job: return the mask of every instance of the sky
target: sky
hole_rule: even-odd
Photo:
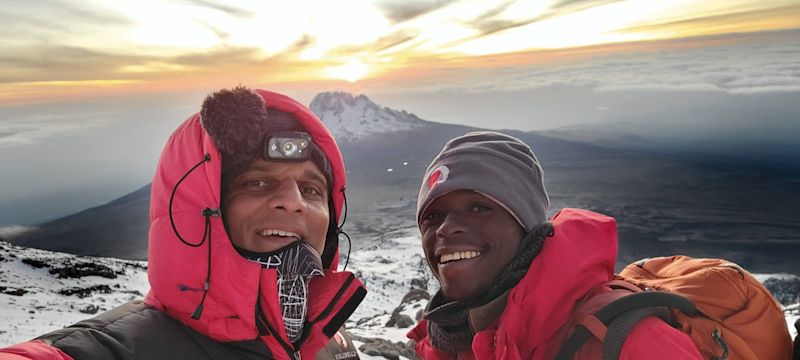
[[[556,129],[598,129],[646,136],[659,145],[759,159],[800,159],[800,150],[792,134],[800,130],[800,4],[795,0],[541,0],[497,1],[381,0],[369,1],[226,1],[200,0],[152,1],[13,1],[5,0],[0,8],[0,169],[0,226],[35,223],[112,200],[149,182],[161,147],[171,131],[198,108],[205,93],[239,84],[281,91],[307,104],[320,91],[339,90],[362,93],[382,105],[412,112],[427,120],[498,129],[549,131]]]
[[[233,80],[261,84],[304,83],[311,88],[323,80],[370,81],[375,85],[388,86],[393,80],[411,81],[444,75],[450,69],[491,69],[523,63],[558,61],[558,54],[542,50],[698,36],[800,28],[800,4],[795,0],[544,0],[496,1],[383,0],[323,1],[224,1],[202,0],[151,1],[69,1],[47,0],[20,2],[0,9],[1,80],[0,104],[8,105],[64,99],[69,100],[113,94],[145,93],[226,86]]]

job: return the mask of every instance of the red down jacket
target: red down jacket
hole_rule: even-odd
[[[168,208],[173,189],[180,178],[209,153],[211,159],[189,174],[177,189],[172,209],[172,217],[181,236],[189,242],[198,243],[203,237],[206,219],[201,214],[202,208],[220,208],[220,153],[200,123],[200,114],[195,114],[183,123],[170,137],[161,155],[151,189],[148,278],[151,288],[144,301],[151,315],[155,309],[167,315],[181,326],[188,327],[185,332],[193,335],[189,344],[201,339],[224,344],[244,343],[247,352],[267,354],[277,359],[313,358],[350,315],[366,293],[362,284],[351,273],[335,271],[338,255],[322,277],[315,277],[309,284],[309,298],[304,339],[298,349],[293,348],[285,332],[276,287],[276,270],[263,270],[260,264],[245,259],[233,248],[220,217],[210,217],[211,234],[210,285],[203,306],[202,316],[196,321],[191,316],[201,301],[209,264],[207,243],[199,247],[189,247],[177,239],[172,228]],[[341,217],[346,178],[342,156],[331,134],[320,120],[305,107],[284,95],[256,89],[268,106],[293,114],[329,159],[333,170],[332,193],[336,220]],[[75,358],[58,345],[64,341],[60,339],[35,340],[0,350],[0,359],[18,358],[11,354],[33,359],[70,359]],[[121,330],[110,340],[131,358],[147,358],[147,351],[160,356],[169,352],[137,345],[139,340],[130,337],[142,335],[143,331],[128,331],[121,325]],[[259,296],[265,297],[263,313],[270,330],[268,335],[259,335],[256,311]],[[80,349],[81,341],[92,342],[99,336],[87,336],[79,329],[68,333],[65,338],[85,337],[90,339],[72,341]],[[159,343],[177,346],[183,342],[162,339]],[[247,348],[255,342],[258,349]],[[87,344],[87,348],[98,344]]]
[[[570,317],[572,305],[594,287],[612,279],[617,252],[617,233],[615,219],[589,211],[574,209],[563,209],[552,218],[556,235],[545,240],[542,251],[532,263],[525,277],[510,291],[505,309],[494,323],[474,336],[471,353],[452,354],[440,352],[431,346],[427,331],[428,322],[424,320],[408,333],[408,337],[417,342],[416,351],[425,360],[484,359],[554,359],[567,335],[561,329]],[[637,325],[630,334],[623,346],[620,359],[702,359],[689,337],[660,320],[649,318]],[[575,359],[602,359],[603,349],[598,340],[586,344],[576,355]]]

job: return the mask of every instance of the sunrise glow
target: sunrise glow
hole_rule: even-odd
[[[539,62],[557,58],[562,51],[584,47],[609,47],[662,40],[800,28],[800,5],[794,0],[669,0],[632,0],[588,2],[537,0],[520,0],[507,3],[459,1],[445,3],[424,1],[386,2],[363,0],[332,2],[301,0],[290,2],[175,2],[167,0],[149,0],[134,2],[68,2],[43,8],[35,3],[3,8],[6,25],[15,35],[0,39],[4,52],[0,105],[30,102],[64,93],[71,98],[101,94],[110,84],[148,92],[245,81],[293,83],[339,80],[345,82],[433,81],[429,75],[452,69],[499,67],[513,57],[517,62]]]
[[[337,79],[342,79],[347,81],[353,83],[359,80],[364,77],[367,73],[367,69],[365,65],[357,59],[353,59],[342,65],[337,67],[330,68],[327,70],[327,74],[330,78]]]

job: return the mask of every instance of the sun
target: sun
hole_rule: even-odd
[[[336,79],[342,79],[347,81],[353,83],[363,78],[368,72],[366,65],[359,60],[355,59],[352,59],[344,64],[336,67],[331,67],[327,68],[326,73],[328,77]]]

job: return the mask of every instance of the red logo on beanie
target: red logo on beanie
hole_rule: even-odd
[[[428,187],[430,191],[436,186],[446,181],[448,177],[449,173],[449,169],[446,165],[441,165],[434,170],[431,174],[428,180]]]

